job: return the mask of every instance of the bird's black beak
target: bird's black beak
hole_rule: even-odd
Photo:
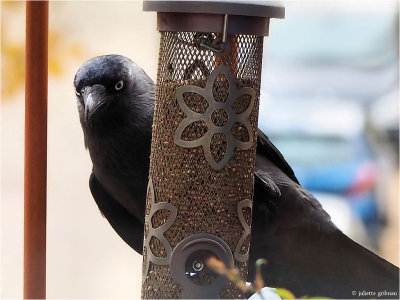
[[[103,85],[99,84],[94,84],[96,85],[86,87],[82,89],[81,93],[82,95],[84,107],[84,120],[87,121],[91,118],[98,109],[106,103],[106,89]]]

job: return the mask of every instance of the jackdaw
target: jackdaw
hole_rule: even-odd
[[[333,223],[318,201],[300,185],[293,171],[281,154],[270,141],[266,135],[258,132],[249,270],[249,280],[253,279],[255,272],[254,267],[256,258],[264,258],[269,262],[262,272],[265,283],[270,286],[287,288],[297,296],[321,296],[337,298],[368,298],[372,295],[362,295],[363,290],[377,293],[386,291],[381,297],[398,297],[399,269],[355,242],[342,233]],[[121,238],[138,253],[142,253],[146,192],[148,177],[155,85],[149,76],[136,64],[129,59],[119,55],[106,55],[93,58],[85,62],[76,73],[74,83],[80,119],[84,135],[85,146],[89,151],[93,166],[89,182],[91,192],[101,212]]]

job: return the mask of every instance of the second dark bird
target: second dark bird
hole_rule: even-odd
[[[257,258],[267,258],[268,264],[263,270],[263,278],[268,286],[283,287],[289,289],[297,296],[320,296],[336,298],[359,298],[358,291],[397,292],[398,299],[399,283],[399,269],[353,241],[341,232],[331,221],[329,216],[322,208],[318,201],[299,184],[291,168],[280,153],[260,130],[258,136],[253,206],[252,229],[249,265],[249,279],[254,279],[254,263]],[[74,83],[80,120],[83,129],[85,146],[89,151],[93,166],[89,182],[91,192],[101,212],[121,238],[137,252],[142,253],[144,216],[148,176],[155,86],[153,82],[139,66],[126,57],[115,55],[108,55],[93,58],[84,63],[75,75]]]

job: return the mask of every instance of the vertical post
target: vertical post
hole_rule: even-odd
[[[26,1],[26,52],[25,105],[25,157],[24,182],[24,299],[44,299],[46,295],[46,196],[47,162],[47,110],[48,50],[48,1]]]

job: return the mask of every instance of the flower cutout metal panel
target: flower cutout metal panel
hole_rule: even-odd
[[[187,85],[177,88],[176,94],[178,103],[182,111],[187,115],[178,126],[174,135],[174,141],[176,145],[186,148],[193,148],[202,146],[206,160],[214,170],[221,170],[225,166],[232,156],[235,148],[243,150],[247,150],[252,147],[254,139],[254,133],[249,120],[249,117],[253,109],[256,95],[255,89],[248,87],[239,87],[234,77],[225,65],[221,65],[210,74],[207,80],[205,88],[194,85]],[[204,112],[197,112],[186,104],[184,96],[187,93],[196,94],[207,101],[208,106]],[[213,145],[213,135],[224,135],[226,142],[226,149],[219,162],[213,157],[211,149]],[[182,135],[187,128],[194,126],[199,126],[199,124],[205,124],[207,129],[202,136],[194,140],[186,140],[182,139]],[[214,86],[220,82],[217,78],[220,74],[224,75],[229,86],[224,86],[222,90],[223,97],[225,101],[216,101]],[[247,132],[248,140],[244,141],[239,140],[232,134],[231,129],[237,123],[242,124]],[[235,112],[233,108],[234,102],[244,96],[250,96],[250,101],[244,111],[240,113]]]
[[[243,228],[243,233],[236,246],[234,254],[235,259],[240,262],[245,262],[248,260],[249,254],[249,247],[247,247],[247,251],[243,254],[241,253],[244,245],[243,245],[247,238],[249,238],[251,231],[250,222],[251,224],[251,217],[252,201],[248,199],[246,199],[239,202],[237,209],[239,220]],[[249,210],[248,223],[244,215],[243,208],[248,208]]]
[[[151,177],[148,184],[147,193],[150,197],[150,204],[151,202],[150,210],[148,214],[145,219],[145,225],[148,229],[148,233],[144,241],[144,246],[147,252],[147,257],[146,268],[143,275],[143,281],[145,280],[149,270],[149,262],[159,265],[168,265],[170,261],[172,250],[171,246],[164,234],[173,224],[177,216],[177,208],[171,204],[167,202],[155,202],[155,193],[153,183]],[[150,245],[152,238],[157,239],[162,245],[166,253],[165,257],[161,257],[154,254]],[[155,226],[153,223],[153,218],[155,214],[161,211],[169,211],[169,217],[165,218],[165,221],[159,226]]]

